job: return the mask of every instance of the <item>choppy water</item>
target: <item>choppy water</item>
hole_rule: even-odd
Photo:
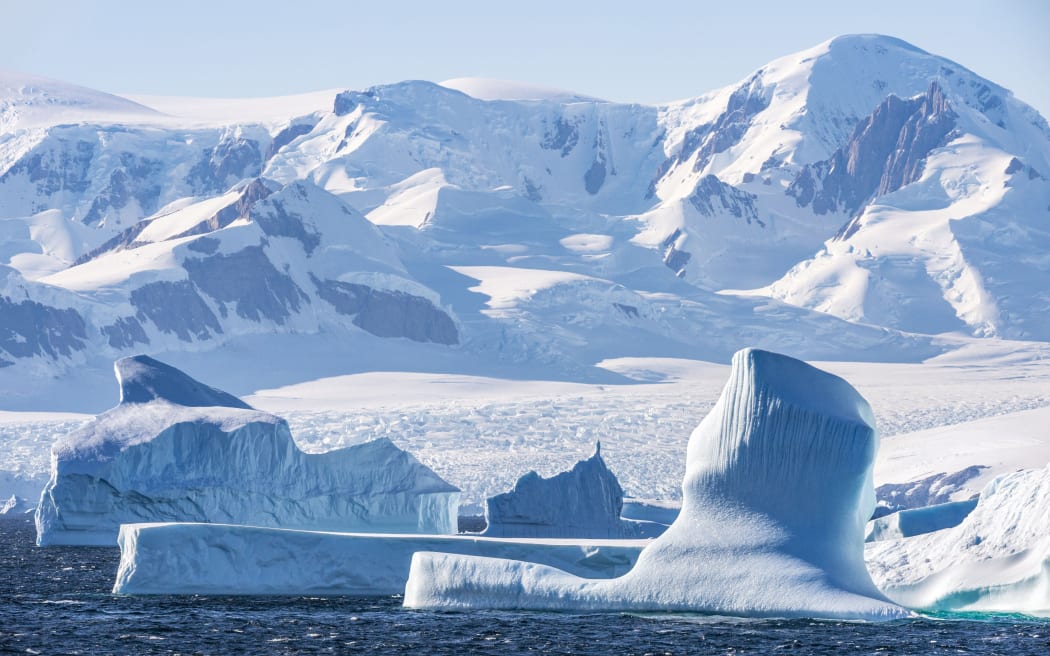
[[[740,621],[698,616],[488,612],[452,613],[403,610],[399,598],[211,597],[126,597],[109,595],[119,556],[115,549],[83,548],[35,548],[32,523],[21,520],[0,520],[0,654],[304,654],[327,653],[410,654],[832,654],[999,654],[1005,656],[1050,656],[1050,621],[1003,616],[927,618],[880,624],[799,620]]]

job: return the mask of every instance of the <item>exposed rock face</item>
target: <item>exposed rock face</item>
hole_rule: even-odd
[[[735,217],[745,219],[749,225],[753,221],[764,225],[758,218],[758,213],[756,205],[757,196],[722,182],[717,176],[708,175],[701,179],[693,193],[689,198],[690,203],[703,215],[710,217],[722,211],[727,212]],[[716,200],[721,209],[715,207]]]
[[[266,152],[265,159],[269,161],[276,153],[299,137],[309,133],[316,125],[316,120],[299,123],[296,122],[283,129],[274,136],[272,141]]]
[[[929,151],[942,146],[955,125],[956,115],[952,110],[938,83],[933,82],[925,95],[910,99],[902,99],[890,94],[869,117],[859,123],[846,143],[835,152],[830,159],[803,168],[786,193],[795,197],[799,207],[812,206],[814,212],[821,214],[842,210],[852,215],[873,198],[893,192],[921,177]]]
[[[61,309],[30,300],[16,301],[8,296],[0,296],[0,368],[13,363],[4,357],[23,358],[38,356],[56,358],[70,355],[85,348],[87,338],[85,322],[79,313],[72,309]]]
[[[242,179],[255,177],[260,174],[263,161],[259,143],[252,139],[237,137],[230,137],[222,140],[216,146],[205,151],[201,159],[188,174],[187,182],[203,190],[214,192],[224,191],[232,184]]]
[[[558,117],[549,127],[541,143],[541,147],[548,150],[559,150],[562,157],[566,157],[575,147],[579,140],[579,131],[577,126],[562,117]]]
[[[314,231],[307,228],[302,217],[286,209],[285,204],[277,200],[273,200],[256,208],[251,214],[251,219],[258,224],[265,234],[272,236],[290,237],[299,241],[307,255],[311,255],[321,242],[321,235]]]
[[[785,356],[749,349],[736,353],[730,378],[715,408],[695,430],[689,441],[681,512],[668,531],[644,548],[635,567],[621,578],[607,581],[586,580],[534,563],[423,553],[415,554],[405,596],[406,607],[697,611],[732,615],[886,619],[904,616],[908,612],[886,600],[873,584],[864,564],[864,525],[874,506],[872,471],[877,442],[872,413],[864,399],[844,380]]]
[[[44,197],[52,195],[62,190],[68,190],[74,192],[84,192],[90,185],[89,168],[95,153],[95,144],[84,139],[70,140],[59,139],[53,148],[38,152],[33,152],[18,161],[0,177],[0,184],[7,183],[20,176],[24,176],[34,185],[37,196]]]
[[[681,243],[685,239],[685,235],[681,229],[677,229],[666,237],[661,244],[663,251],[663,261],[665,265],[673,271],[680,277],[684,275],[686,266],[691,258],[691,254],[686,251],[680,249]]]
[[[133,200],[137,202],[139,210],[145,216],[156,211],[161,191],[158,175],[163,168],[163,161],[139,156],[129,152],[124,152],[119,155],[120,167],[112,170],[107,185],[93,201],[82,221],[87,224],[96,224],[102,221],[107,213],[112,210],[122,210]]]
[[[115,366],[121,392],[121,404],[55,444],[52,455],[52,472],[37,509],[38,544],[115,545],[120,523],[168,521],[215,522],[302,529],[386,532],[454,533],[459,491],[386,439],[321,454],[305,454],[297,448],[283,419],[254,410],[234,396],[203,384],[173,368],[143,355],[118,361]]]
[[[224,332],[218,319],[199,294],[195,286],[189,281],[179,281],[173,282],[159,281],[143,285],[130,293],[130,301],[137,311],[136,318],[141,322],[149,320],[163,333],[175,334],[182,341],[204,340]]]
[[[609,470],[601,456],[599,444],[591,458],[577,462],[570,471],[560,473],[550,478],[543,478],[533,471],[521,477],[510,492],[491,497],[487,500],[486,517],[487,527],[483,535],[494,537],[624,538],[640,536],[643,523],[627,522],[621,519],[623,504],[623,491],[613,473]]]
[[[704,171],[714,156],[725,151],[739,143],[750,127],[754,117],[769,106],[769,95],[762,85],[761,76],[757,74],[739,86],[730,96],[725,109],[711,123],[704,123],[689,130],[685,135],[680,146],[675,154],[664,161],[658,168],[649,189],[648,196],[652,197],[655,193],[655,183],[673,168],[688,161],[695,156],[692,168],[694,172]]]
[[[250,246],[231,254],[217,254],[202,258],[187,258],[183,263],[191,281],[202,291],[220,303],[220,315],[226,317],[226,303],[234,304],[237,316],[254,321],[260,321],[265,318],[282,325],[293,312],[298,312],[302,303],[309,303],[309,298],[290,277],[278,271],[266,256],[261,246]]]
[[[459,340],[457,328],[451,317],[427,299],[403,292],[376,289],[365,285],[331,280],[323,281],[313,278],[318,296],[329,303],[341,314],[354,316],[353,324],[379,337],[402,337],[421,342],[432,342],[442,344],[457,344]]]
[[[112,325],[104,326],[100,329],[110,345],[115,348],[131,347],[138,343],[149,344],[149,339],[137,317],[123,317],[117,319]]]
[[[173,238],[177,238],[199,234],[205,234],[225,227],[237,220],[248,216],[251,209],[257,202],[268,197],[273,191],[262,179],[256,178],[245,186],[235,202],[221,209],[212,216]]]

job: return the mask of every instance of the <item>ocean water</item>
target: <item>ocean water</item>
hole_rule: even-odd
[[[110,595],[120,553],[114,548],[35,548],[33,523],[25,519],[0,519],[0,654],[637,654],[995,654],[1005,656],[1050,656],[1050,621],[1013,616],[940,616],[885,623],[868,623],[801,620],[739,620],[701,616],[667,615],[409,611],[400,607],[400,598],[214,597],[180,596],[136,597]]]

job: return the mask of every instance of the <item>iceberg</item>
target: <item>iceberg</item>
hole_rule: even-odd
[[[403,605],[415,608],[566,609],[584,611],[690,611],[742,616],[800,616],[849,619],[892,619],[910,614],[876,589],[864,565],[864,527],[876,504],[871,472],[878,441],[869,404],[844,380],[787,356],[747,348],[734,355],[730,377],[714,409],[689,437],[681,512],[669,529],[645,548],[631,571],[616,579],[592,580],[540,563],[429,552],[414,554]]]
[[[867,547],[868,566],[874,580],[887,596],[901,604],[917,609],[943,611],[980,611],[1017,612],[1050,616],[1050,468],[1042,468],[1005,474],[989,482],[981,493],[975,508],[955,527],[911,537],[869,543]]]
[[[532,470],[518,479],[512,491],[488,498],[486,508],[486,528],[482,535],[492,537],[563,538],[603,538],[608,539],[653,537],[663,532],[667,526],[651,522],[622,519],[623,491],[615,475],[609,470],[601,456],[600,441],[590,458],[577,462],[572,469],[545,479]]]
[[[419,550],[533,560],[588,578],[607,578],[622,575],[634,565],[644,541],[500,539],[461,535],[388,535],[307,531],[217,524],[162,523],[122,525],[119,537],[121,559],[113,592],[125,594],[179,594],[386,595],[400,594],[404,590],[413,553]]]
[[[918,508],[905,509],[897,512],[879,517],[869,522],[866,538],[866,542],[897,539],[919,535],[956,526],[962,522],[976,506],[977,498],[966,500],[939,504]]]
[[[382,439],[321,454],[306,454],[297,447],[284,419],[251,408],[238,398],[198,382],[177,369],[144,355],[120,359],[114,365],[120,389],[120,404],[59,441],[52,448],[50,478],[43,491],[35,515],[38,545],[117,545],[119,524],[152,521],[214,522],[322,530],[442,534],[455,532],[459,490],[388,440]]]

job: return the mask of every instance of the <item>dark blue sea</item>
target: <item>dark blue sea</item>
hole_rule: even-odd
[[[1050,622],[1011,616],[944,616],[883,623],[789,620],[737,621],[702,616],[610,614],[409,611],[401,608],[399,598],[219,597],[178,596],[142,597],[113,596],[110,591],[120,555],[115,548],[35,548],[33,523],[25,519],[0,520],[0,654],[611,654],[996,654],[1004,656],[1050,656]]]

